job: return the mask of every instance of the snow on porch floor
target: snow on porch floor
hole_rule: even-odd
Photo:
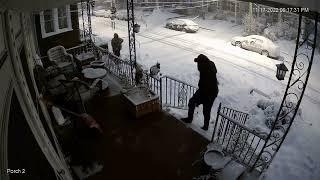
[[[200,158],[200,153],[206,146],[209,142],[204,138],[171,116],[163,112],[155,113],[146,116],[139,119],[135,119],[131,117],[121,100],[119,95],[95,99],[93,104],[91,113],[95,119],[102,121],[103,127],[105,133],[94,149],[96,158],[104,165],[104,169],[99,173],[89,178],[91,180],[110,179],[108,180],[137,179],[141,180],[146,179],[160,180],[169,179],[192,179],[192,177],[200,175],[201,166],[199,165],[192,167],[192,163]]]

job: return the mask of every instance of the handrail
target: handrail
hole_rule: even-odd
[[[76,46],[66,49],[66,51],[70,51],[78,48],[86,46],[88,44],[83,44],[85,43],[81,44],[77,46]]]
[[[168,75],[165,75],[160,78],[166,78],[166,77],[170,79],[174,80],[180,83],[183,83],[184,84],[192,87],[198,89],[197,87],[188,83],[181,80],[180,80]]]
[[[231,118],[225,114],[221,112],[219,112],[219,115],[235,124],[245,130],[262,139],[262,140],[266,140],[266,136],[260,134],[254,130],[250,129],[249,127],[245,126],[242,124],[236,121],[235,119]]]
[[[130,64],[131,63],[127,61],[122,59],[118,56],[116,56],[116,55],[101,47],[95,45],[96,48],[103,53],[107,54],[123,62],[124,63]]]

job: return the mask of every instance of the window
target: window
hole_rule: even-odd
[[[45,10],[43,13],[44,20],[45,30],[46,33],[54,32],[54,26],[53,11],[51,10]]]
[[[59,29],[63,29],[68,27],[68,25],[67,18],[68,20],[67,13],[67,8],[65,7],[61,7],[63,8],[58,8],[58,17]]]
[[[72,30],[71,18],[70,11],[70,7],[69,5],[61,7],[47,10],[45,10],[40,12],[40,19],[42,38],[45,38],[54,35]]]

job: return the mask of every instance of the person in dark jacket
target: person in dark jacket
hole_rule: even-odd
[[[218,93],[218,83],[216,75],[217,71],[215,64],[211,61],[205,55],[201,54],[196,58],[195,57],[194,62],[196,62],[200,73],[200,77],[198,85],[198,89],[192,97],[190,98],[188,106],[189,107],[188,112],[188,117],[181,119],[186,123],[191,123],[193,119],[193,116],[195,108],[201,104],[203,105],[204,125],[202,128],[204,130],[208,130],[208,129],[210,118],[211,109],[215,99],[217,97]]]
[[[122,45],[123,39],[119,37],[117,33],[114,33],[114,37],[111,41],[111,45],[112,45],[113,52],[116,56],[120,56],[120,52],[122,48]]]

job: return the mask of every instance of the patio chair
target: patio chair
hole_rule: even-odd
[[[48,50],[47,54],[50,61],[57,65],[61,70],[62,72],[66,73],[70,73],[75,71],[75,67],[73,61],[73,56],[70,54],[68,54],[63,46],[59,45],[60,46],[56,46]]]

